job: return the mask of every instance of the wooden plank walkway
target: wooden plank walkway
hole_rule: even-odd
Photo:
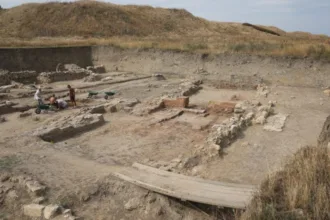
[[[186,201],[190,201],[217,206],[241,209],[245,209],[251,200],[253,195],[257,190],[257,186],[238,184],[226,183],[201,179],[202,178],[191,177],[161,170],[140,164],[135,163],[132,168],[125,168],[113,173],[114,176],[139,186],[155,192],[180,199]]]

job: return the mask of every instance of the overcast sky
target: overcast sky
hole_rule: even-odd
[[[183,8],[196,15],[211,20],[218,21],[247,22],[251,23],[276,26],[287,31],[305,31],[317,34],[325,34],[330,35],[330,0],[110,0],[109,2],[120,4],[137,4],[150,5],[159,7],[176,8]],[[46,2],[50,0],[33,0],[29,1],[23,0],[0,0],[0,5],[5,8],[12,7],[21,4],[31,2]]]

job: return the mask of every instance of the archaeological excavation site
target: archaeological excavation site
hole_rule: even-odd
[[[0,220],[264,220],[330,220],[330,37],[299,32],[286,32],[278,28],[244,23],[213,22],[197,17],[185,10],[129,5],[125,6],[93,1],[59,2],[25,4],[11,8],[0,8]]]
[[[241,215],[258,192],[263,181],[271,174],[282,169],[286,162],[305,146],[326,146],[330,140],[329,121],[330,104],[326,86],[330,84],[330,64],[305,60],[295,60],[268,58],[253,56],[216,56],[153,50],[124,50],[108,46],[89,47],[10,49],[1,49],[1,83],[0,166],[1,172],[0,195],[2,219],[197,219],[234,219]],[[68,107],[64,109],[52,108],[49,102],[50,96],[67,101]],[[73,106],[68,95],[68,84],[75,90],[77,106]],[[50,108],[42,108],[33,97],[39,88],[44,105]]]

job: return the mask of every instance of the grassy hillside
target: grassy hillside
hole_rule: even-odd
[[[0,16],[1,28],[0,32],[1,36],[10,37],[22,37],[26,38],[39,37],[71,37],[75,36],[94,37],[129,36],[140,36],[159,35],[172,32],[179,35],[187,33],[196,32],[208,29],[208,22],[192,15],[184,10],[154,8],[147,6],[120,6],[107,3],[84,1],[83,2],[34,4],[26,4],[3,11]]]
[[[241,220],[279,220],[323,220],[330,219],[330,158],[327,148],[308,147],[303,149],[295,155],[294,159],[281,171],[270,177],[262,184],[260,193],[256,195],[252,203],[242,217]]]
[[[62,3],[57,2],[40,4],[31,3],[8,9],[0,9],[0,46],[5,47],[30,46],[53,46],[111,44],[125,48],[154,48],[219,53],[223,52],[276,55],[280,56],[287,55],[300,57],[311,56],[318,58],[330,58],[330,38],[326,36],[314,35],[300,32],[288,33],[275,27],[269,27],[254,25],[245,25],[238,23],[211,22],[194,16],[185,10],[156,8],[145,6],[139,6],[129,5],[125,6],[93,1],[78,1],[80,2]]]

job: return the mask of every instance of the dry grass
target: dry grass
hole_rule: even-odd
[[[152,48],[170,50],[209,53],[236,53],[279,56],[310,57],[330,60],[330,38],[326,36],[316,35],[301,32],[289,33],[274,27],[256,26],[260,29],[281,34],[277,36],[258,30],[253,27],[243,25],[239,23],[230,23],[212,22],[196,17],[184,10],[156,8],[145,6],[122,6],[106,3],[91,1],[78,1],[80,2],[62,3],[55,2],[42,4],[26,4],[6,10],[0,10],[0,47],[34,47],[100,45],[111,45],[122,48]]]
[[[267,28],[262,28],[264,27],[254,25],[249,23],[243,23],[244,26],[252,27],[253,28],[259,31],[260,31],[270,34],[278,36],[280,36],[280,34],[274,31]]]
[[[298,152],[290,163],[281,171],[270,177],[262,184],[260,193],[256,195],[253,201],[241,219],[245,220],[279,220],[294,220],[298,219],[315,220],[323,220],[330,219],[330,159],[327,148],[323,148],[307,147]]]
[[[11,156],[0,157],[0,172],[3,172],[5,170],[9,170],[15,166],[19,161],[17,157],[13,155]]]
[[[115,37],[103,38],[96,38],[88,37],[84,38],[80,37],[41,37],[28,39],[8,38],[0,38],[0,47],[6,48],[17,47],[56,47],[77,46],[110,45],[124,49],[158,49],[176,51],[182,51],[203,53],[216,54],[223,53],[238,54],[269,55],[279,57],[288,56],[298,58],[303,58],[310,57],[315,59],[330,60],[330,45],[326,43],[317,41],[297,41],[291,40],[280,42],[272,40],[265,40],[249,39],[238,37],[234,37],[226,39],[218,36],[210,36],[201,38],[197,37],[185,37],[187,38],[177,37],[167,38],[155,37],[113,36]]]

